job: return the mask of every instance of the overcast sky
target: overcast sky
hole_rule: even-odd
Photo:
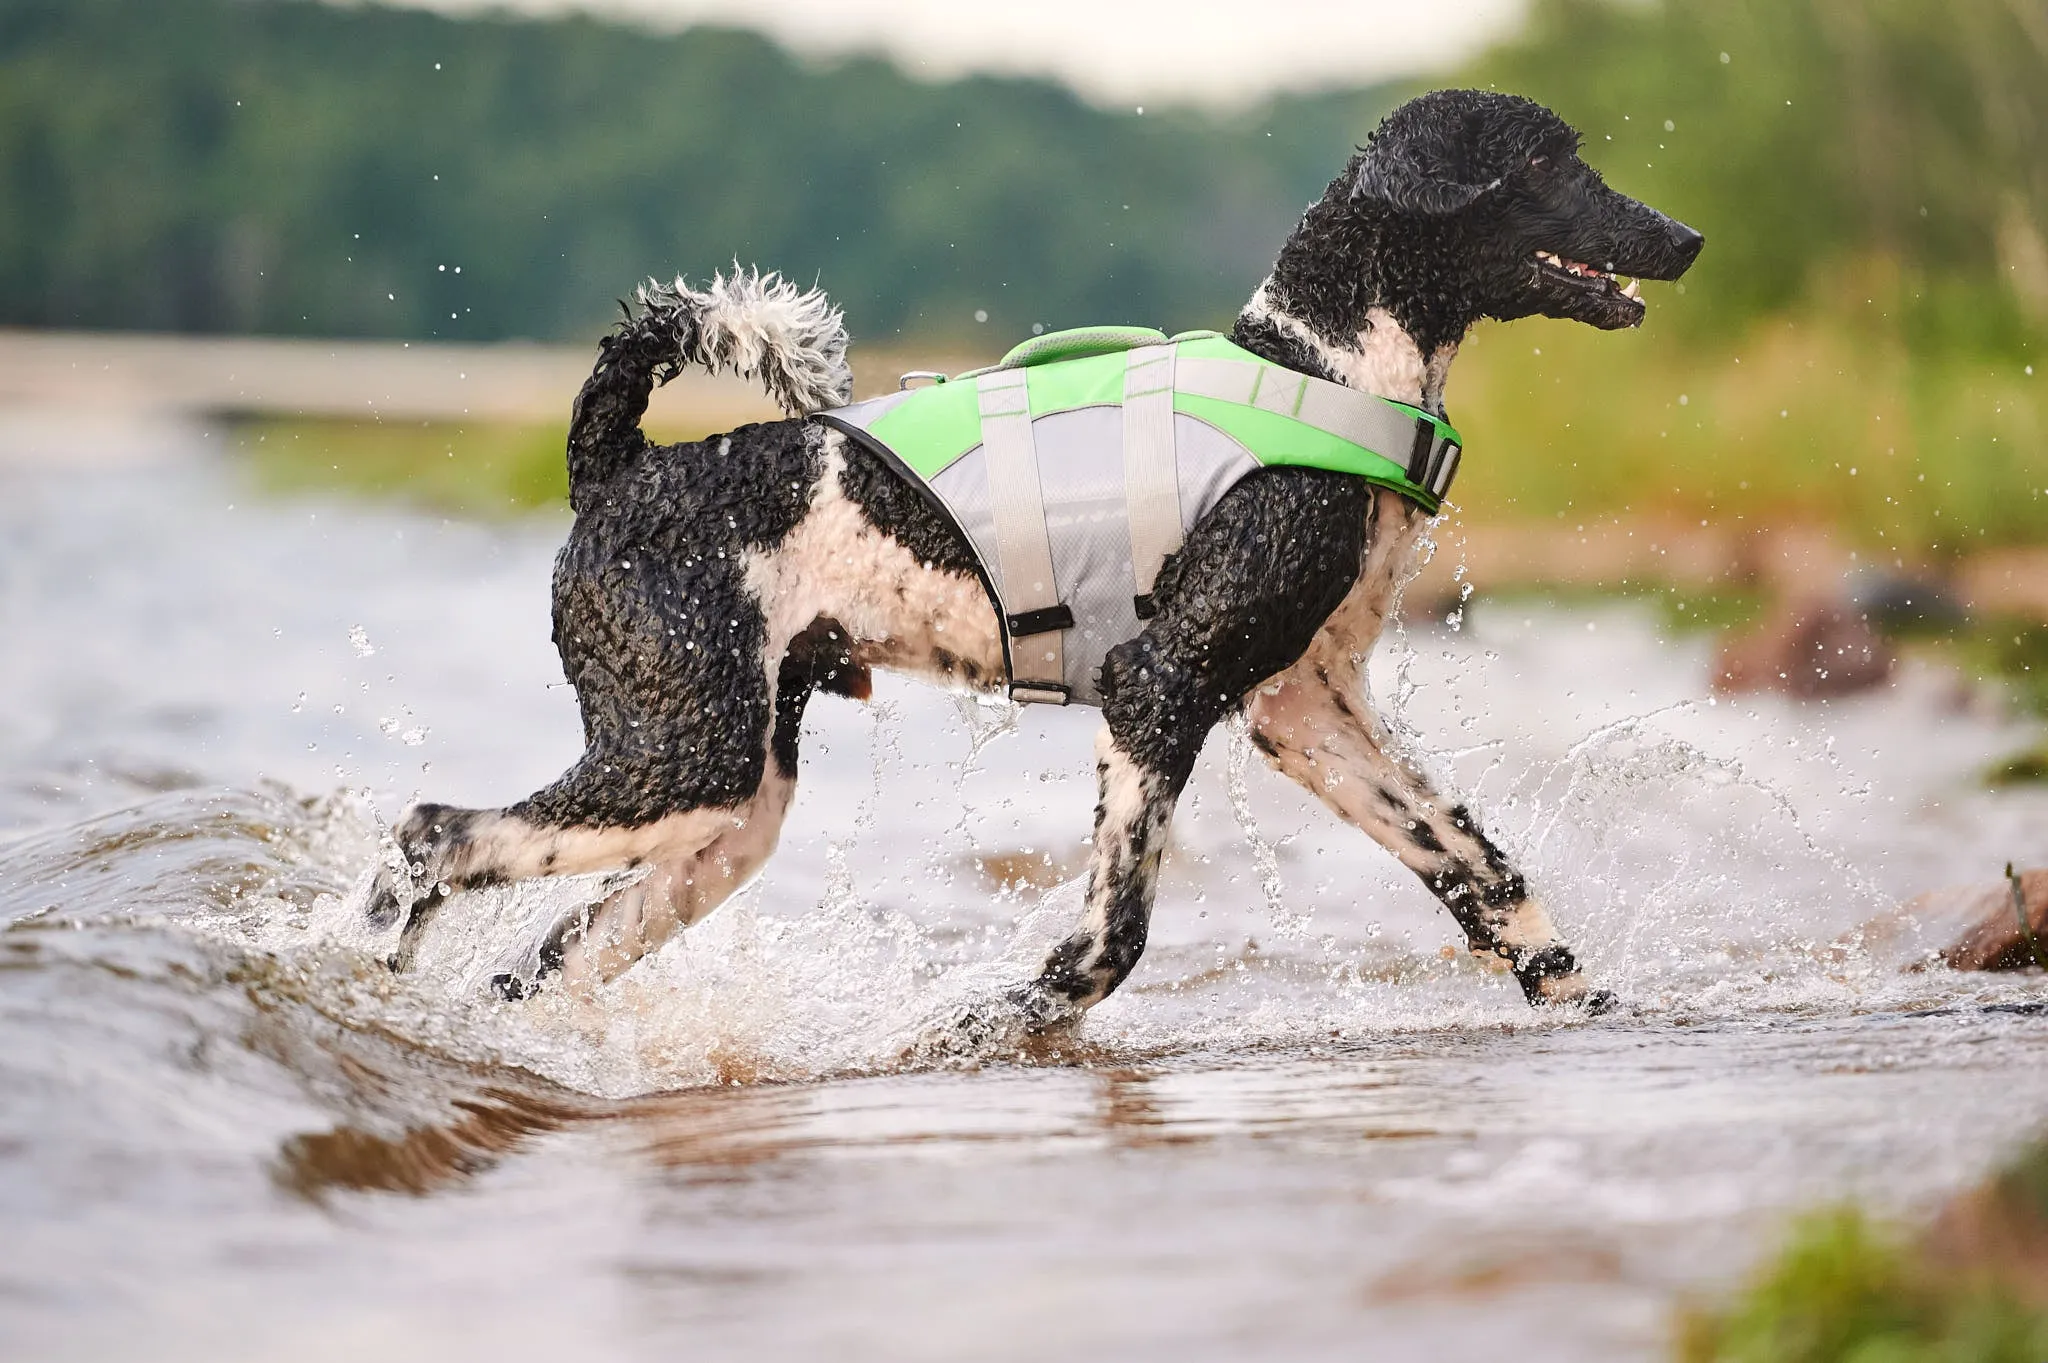
[[[1165,102],[1236,106],[1277,90],[1318,89],[1437,69],[1458,61],[1516,23],[1526,0],[1073,0],[594,0],[400,0],[455,13],[503,9],[549,14],[577,8],[631,17],[669,27],[708,22],[761,29],[799,51],[825,56],[881,50],[914,75],[938,79],[975,71],[1057,76],[1097,103],[1116,105]]]

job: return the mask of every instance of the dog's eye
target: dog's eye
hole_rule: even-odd
[[[1529,165],[1530,169],[1541,172],[1549,168],[1550,158],[1546,155],[1538,155],[1530,158]]]

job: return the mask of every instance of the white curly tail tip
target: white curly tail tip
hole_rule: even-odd
[[[639,288],[638,299],[645,308],[680,307],[693,315],[696,327],[682,360],[697,363],[715,372],[728,369],[743,377],[756,377],[790,416],[801,416],[850,401],[852,388],[843,315],[820,289],[803,290],[775,273],[735,266],[732,275],[716,274],[704,291],[692,290],[680,276],[669,287],[652,282]]]

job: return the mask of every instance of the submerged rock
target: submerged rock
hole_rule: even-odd
[[[1804,699],[1840,697],[1875,687],[1889,679],[1896,662],[1895,650],[1862,613],[1833,602],[1791,603],[1752,630],[1725,643],[1715,669],[1713,688],[1722,693],[1776,691]]]

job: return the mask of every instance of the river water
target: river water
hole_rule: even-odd
[[[199,430],[105,431],[151,458],[0,463],[0,1355],[8,1359],[643,1358],[1643,1358],[1662,1350],[1674,1303],[1737,1279],[1798,1209],[1849,1195],[1909,1215],[1967,1183],[2048,1118],[2048,1021],[2014,1008],[2042,997],[2039,978],[1960,975],[1836,945],[1839,935],[1914,892],[2048,859],[2048,798],[1978,791],[1973,775],[2021,733],[1954,677],[1910,668],[1890,691],[1825,705],[1707,699],[1707,642],[1666,636],[1638,609],[1496,601],[1385,644],[1375,691],[1522,859],[1597,978],[1631,1006],[1600,1021],[1534,1015],[1511,985],[1454,950],[1451,923],[1393,861],[1268,772],[1238,735],[1218,731],[1181,811],[1146,960],[1076,1036],[1026,1053],[909,1060],[958,1000],[1024,973],[1073,916],[1091,803],[1090,714],[994,707],[879,678],[876,704],[814,703],[799,793],[778,858],[737,900],[597,996],[491,1003],[476,985],[513,935],[576,885],[484,891],[444,912],[417,974],[390,977],[346,900],[408,798],[502,804],[551,779],[579,750],[575,710],[548,643],[547,578],[560,520],[484,525],[335,500],[263,497]]]

